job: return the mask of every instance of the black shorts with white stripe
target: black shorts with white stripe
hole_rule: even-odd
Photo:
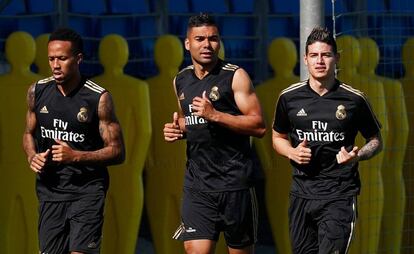
[[[228,246],[232,248],[240,249],[254,244],[257,240],[258,209],[256,196],[254,188],[234,191],[218,192],[202,192],[193,190],[188,188],[184,188],[183,202],[182,207],[182,222],[174,234],[173,238],[185,241],[192,240],[206,239],[216,241],[218,240],[220,232],[223,232]]]
[[[292,243],[292,254],[319,253],[324,253],[347,254],[354,231],[357,214],[356,205],[356,196],[346,196],[334,199],[307,199],[291,195],[290,200],[289,214],[290,236]]]

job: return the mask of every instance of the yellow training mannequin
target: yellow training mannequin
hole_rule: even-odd
[[[152,126],[153,132],[150,149],[148,154],[146,168],[146,181],[145,196],[147,212],[153,240],[154,246],[156,253],[170,254],[180,253],[184,252],[182,242],[178,241],[172,239],[172,235],[181,222],[180,216],[182,189],[186,159],[186,144],[184,140],[171,143],[165,143],[163,133],[164,123],[172,121],[173,112],[178,110],[177,99],[172,85],[173,79],[178,72],[183,59],[183,48],[179,39],[172,35],[163,35],[158,38],[155,45],[155,60],[160,74],[147,80],[149,86],[151,106]]]
[[[414,233],[411,231],[414,227],[414,200],[410,194],[414,192],[414,187],[413,183],[414,175],[414,166],[413,162],[414,154],[414,150],[412,144],[414,140],[414,131],[410,131],[408,136],[409,144],[407,147],[405,156],[403,173],[405,182],[406,192],[410,195],[407,195],[404,223],[404,227],[403,246],[412,246],[414,243]],[[411,128],[414,126],[413,107],[414,109],[414,38],[409,38],[404,44],[402,50],[402,59],[405,71],[405,76],[400,80],[402,84],[404,92],[406,106],[409,111],[408,123]],[[408,248],[401,253],[410,253],[412,252],[411,248]]]
[[[225,58],[225,50],[223,41],[220,40],[220,48],[218,56],[221,60],[224,60]]]
[[[276,102],[281,91],[290,85],[299,82],[299,77],[294,75],[293,70],[297,62],[297,51],[294,43],[289,38],[279,38],[273,40],[270,45],[268,51],[268,60],[275,74],[275,76],[256,87],[256,91],[262,105],[265,118],[268,128],[265,136],[261,139],[254,138],[254,144],[264,172],[266,181],[265,190],[265,197],[267,212],[271,227],[274,241],[277,248],[277,253],[282,253],[287,254],[292,253],[289,237],[289,224],[288,217],[289,195],[292,175],[291,170],[291,166],[288,159],[276,154],[272,146],[272,126]]]
[[[2,205],[0,209],[0,253],[11,254],[38,253],[37,227],[38,209],[37,200],[35,192],[35,174],[30,170],[24,153],[22,147],[22,137],[25,125],[25,118],[27,110],[27,102],[26,100],[27,90],[32,83],[43,78],[40,76],[31,72],[30,67],[34,60],[36,48],[35,43],[30,34],[21,31],[13,33],[7,38],[5,48],[6,57],[11,67],[10,72],[0,76],[0,101],[2,110],[0,110],[0,145],[2,148],[0,152],[0,201]]]
[[[41,34],[35,38],[36,48],[36,53],[34,62],[36,66],[38,69],[37,73],[42,76],[47,77],[52,75],[48,60],[48,42],[50,34]]]
[[[361,194],[358,198],[358,216],[355,233],[355,237],[350,249],[350,253],[377,253],[380,238],[381,222],[383,211],[383,205],[384,199],[382,178],[381,174],[383,165],[384,153],[381,153],[367,161],[360,162],[359,167],[359,171],[361,178]],[[357,66],[359,65],[361,57],[359,43],[357,39],[348,35],[337,38],[338,49],[340,55],[340,71],[338,77],[341,81],[350,85],[366,94],[375,114],[382,125],[382,135],[384,147],[386,147],[386,142],[388,135],[388,120],[386,114],[386,106],[384,96],[384,91],[382,83],[372,78],[360,75],[357,71]],[[359,134],[355,144],[360,148],[366,143],[365,139]]]
[[[405,188],[402,175],[404,158],[407,142],[409,130],[408,121],[408,117],[401,83],[399,81],[376,75],[375,70],[380,58],[378,46],[374,40],[368,37],[364,37],[359,39],[361,50],[361,63],[358,68],[360,74],[382,82],[384,86],[385,96],[385,100],[387,108],[387,114],[389,129],[387,140],[387,145],[384,149],[384,161],[382,169],[382,175],[384,190],[384,206],[380,244],[380,250],[389,253],[401,253],[401,243],[403,231],[403,223],[405,207]]]
[[[106,201],[102,253],[134,253],[143,207],[143,188],[142,175],[151,137],[151,127],[149,93],[146,82],[124,74],[123,69],[128,59],[128,45],[123,37],[114,34],[103,37],[99,47],[99,55],[100,61],[104,68],[104,73],[92,79],[110,91],[113,97],[116,112],[123,130],[126,150],[126,159],[123,164],[109,167],[110,185]]]

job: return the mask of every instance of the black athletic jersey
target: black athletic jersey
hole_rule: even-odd
[[[100,97],[106,90],[90,80],[82,78],[81,82],[77,88],[69,94],[65,96],[60,92],[53,77],[37,81],[35,88],[35,111],[37,122],[35,136],[37,152],[44,152],[55,144],[55,140],[60,140],[66,142],[73,150],[92,151],[103,148],[103,141],[100,136],[99,130],[98,105]],[[104,195],[108,187],[109,179],[107,168],[103,166],[91,165],[60,164],[52,161],[52,153],[50,152],[47,164],[43,172],[37,175],[36,187],[39,200],[44,201],[51,201],[74,200],[85,196],[94,195]]]
[[[219,60],[217,64],[211,72],[201,80],[195,75],[193,66],[189,66],[181,71],[176,77],[175,82],[177,95],[179,99],[182,110],[185,116],[185,120],[187,140],[187,169],[185,173],[184,187],[202,191],[219,191],[245,189],[252,186],[254,179],[249,136],[236,133],[227,128],[214,123],[211,123],[200,117],[193,115],[192,104],[193,99],[197,96],[201,97],[205,90],[213,106],[216,110],[234,115],[242,115],[236,104],[232,88],[232,84],[234,73],[240,67]]]
[[[379,132],[381,127],[371,108],[364,94],[348,85],[336,80],[335,86],[325,95],[321,96],[311,89],[308,80],[292,85],[281,92],[276,107],[273,129],[279,133],[288,134],[291,143],[294,148],[305,139],[308,141],[308,146],[313,151],[310,163],[306,165],[300,165],[291,160],[293,168],[293,179],[291,193],[299,197],[316,199],[333,198],[358,194],[360,187],[360,182],[357,163],[344,165],[336,163],[336,155],[343,145],[349,151],[353,148],[356,135],[359,131],[365,138],[369,138]]]

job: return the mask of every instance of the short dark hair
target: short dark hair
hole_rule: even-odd
[[[315,27],[309,35],[306,42],[305,52],[307,55],[308,51],[308,46],[316,42],[322,42],[332,46],[333,52],[333,53],[337,54],[337,45],[335,40],[332,34],[329,30],[328,28],[316,27]]]
[[[70,41],[72,44],[72,52],[75,56],[76,55],[80,53],[83,53],[83,41],[80,35],[75,31],[69,28],[60,28],[51,33],[48,42],[59,40],[64,41]]]
[[[188,30],[194,27],[209,26],[214,26],[218,28],[216,23],[213,17],[206,13],[200,13],[199,15],[195,15],[190,17],[188,23],[187,30]]]

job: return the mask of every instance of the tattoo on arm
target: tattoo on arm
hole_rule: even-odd
[[[28,158],[28,162],[36,153],[35,141],[33,135],[35,131],[37,122],[36,116],[34,111],[35,109],[35,84],[32,84],[28,90],[27,94],[27,98],[28,110],[26,114],[26,124],[23,136],[23,148]]]
[[[34,111],[35,103],[35,84],[32,84],[29,88],[27,95],[27,101],[28,107],[30,111]]]
[[[101,97],[99,101],[98,108],[99,125],[98,130],[104,144],[102,149],[94,151],[76,151],[76,154],[73,159],[76,163],[108,166],[109,165],[119,164],[123,162],[125,158],[125,148],[120,125],[115,115],[115,112],[111,96],[107,91]]]
[[[111,96],[109,96],[109,94],[104,95],[105,96],[99,104],[99,106],[98,110],[100,118],[99,131],[105,145],[106,146],[110,145],[112,140],[113,140],[113,135],[110,130],[109,126],[112,124],[119,124],[118,120],[117,120],[114,112],[113,103]]]
[[[382,139],[380,133],[379,133],[367,140],[367,142],[358,152],[359,161],[360,160],[367,160],[371,158],[377,154],[382,150]]]
[[[99,103],[98,112],[100,120],[99,127],[99,132],[104,142],[104,149],[98,150],[97,153],[105,153],[104,156],[108,158],[107,164],[115,164],[119,163],[123,161],[125,156],[125,151],[124,144],[121,127],[116,117],[115,113],[114,106],[111,95],[108,93],[104,94],[101,102]]]

